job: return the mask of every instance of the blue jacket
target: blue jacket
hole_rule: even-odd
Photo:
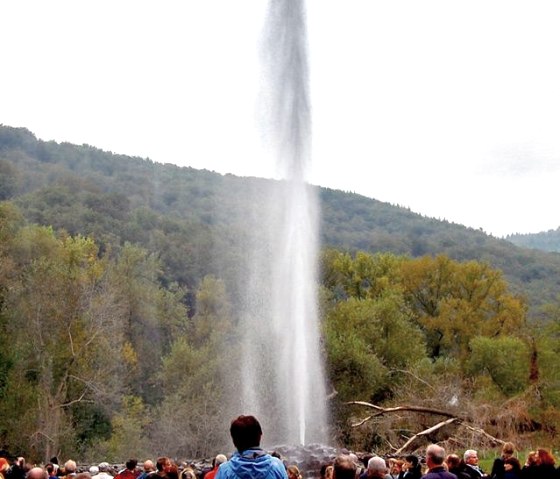
[[[287,473],[284,464],[278,459],[268,454],[260,448],[252,448],[240,453],[236,451],[229,461],[221,464],[216,475],[215,479],[287,479]]]

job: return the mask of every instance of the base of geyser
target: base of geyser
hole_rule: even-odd
[[[267,448],[267,450],[279,453],[282,459],[286,465],[296,465],[305,479],[320,478],[320,470],[322,466],[333,462],[337,455],[349,451],[320,444],[310,444],[308,445],[293,446],[287,445],[277,446],[273,448]]]

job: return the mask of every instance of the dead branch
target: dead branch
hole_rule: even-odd
[[[348,405],[355,405],[364,406],[375,410],[375,413],[352,425],[352,427],[358,427],[364,424],[373,418],[386,414],[404,411],[433,414],[443,416],[449,418],[415,434],[411,437],[407,439],[405,443],[399,448],[395,450],[395,454],[400,454],[410,446],[413,442],[419,438],[430,434],[442,428],[447,425],[454,423],[458,424],[475,433],[483,436],[498,444],[504,444],[504,441],[497,438],[491,435],[481,428],[473,426],[465,422],[468,418],[462,418],[443,410],[409,405],[385,408],[374,404],[362,401],[352,401],[345,403]]]
[[[379,414],[375,414],[377,415],[372,415],[368,416],[357,423],[355,423],[351,424],[351,427],[356,428],[354,427],[358,427],[364,424]]]
[[[424,430],[417,433],[408,440],[407,440],[405,444],[395,451],[395,454],[399,454],[403,452],[407,447],[419,437],[427,435],[447,425],[462,420],[456,417],[452,417],[435,425],[429,428]]]
[[[370,418],[383,414],[404,411],[408,411],[426,413],[437,415],[439,415],[450,418],[456,417],[456,415],[451,413],[447,411],[437,409],[429,408],[418,406],[411,406],[407,405],[388,408],[384,408],[367,402],[359,401],[352,401],[345,404],[352,405],[359,405],[369,407],[375,409],[378,413],[378,414],[370,416]]]
[[[466,424],[462,424],[464,427],[474,432],[484,436],[491,440],[499,444],[503,445],[504,441],[497,438],[489,434],[485,431],[483,429]]]

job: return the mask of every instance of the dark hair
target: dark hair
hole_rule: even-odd
[[[335,479],[355,479],[357,466],[356,465],[349,455],[340,455],[336,457],[333,466],[334,466],[334,470],[333,474]]]
[[[130,470],[134,470],[136,467],[138,463],[139,462],[135,459],[129,459],[125,464],[126,469]]]
[[[406,461],[411,463],[415,469],[419,464],[419,460],[417,456],[413,455],[407,455],[405,458]]]
[[[162,456],[156,459],[156,467],[157,471],[162,472],[164,471],[165,467],[171,465],[171,461],[168,457],[164,456]]]
[[[238,451],[242,452],[247,449],[260,446],[260,442],[262,434],[261,426],[257,419],[253,416],[247,416],[241,415],[232,421],[230,428],[230,433],[234,444]]]
[[[461,467],[463,462],[462,458],[455,454],[451,454],[449,455],[448,455],[445,461],[450,469],[455,469]]]

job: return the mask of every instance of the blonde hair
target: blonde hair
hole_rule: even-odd
[[[515,451],[515,447],[513,443],[509,442],[505,442],[502,447],[502,455],[505,456],[511,456],[513,455]]]
[[[196,479],[196,475],[194,471],[191,467],[186,467],[181,473],[181,479]]]
[[[287,472],[289,477],[292,476],[296,479],[302,479],[299,469],[296,465],[292,465],[287,468]]]

